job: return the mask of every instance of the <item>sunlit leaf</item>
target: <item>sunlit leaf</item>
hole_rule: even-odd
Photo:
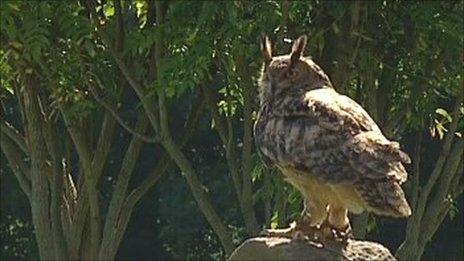
[[[441,108],[438,108],[434,111],[438,114],[444,117],[449,121],[447,122],[452,122],[452,118],[447,111]]]

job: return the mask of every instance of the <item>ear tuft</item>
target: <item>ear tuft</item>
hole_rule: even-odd
[[[291,61],[293,65],[298,61],[303,54],[304,49],[306,45],[307,40],[307,36],[306,35],[302,35],[296,40],[295,41],[292,47],[291,57]]]
[[[271,43],[268,37],[264,35],[261,38],[261,51],[264,59],[264,63],[269,64],[272,59],[272,50]]]

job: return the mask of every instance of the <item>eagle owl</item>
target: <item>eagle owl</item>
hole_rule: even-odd
[[[329,226],[333,234],[339,231],[342,235],[349,230],[348,212],[359,213],[366,211],[394,217],[406,217],[412,214],[400,185],[408,178],[402,163],[411,163],[408,155],[401,151],[397,142],[389,141],[366,111],[357,103],[348,97],[340,94],[335,91],[329,78],[311,58],[302,56],[306,43],[306,36],[301,36],[294,43],[290,54],[272,57],[271,43],[267,37],[263,38],[261,49],[264,59],[264,64],[260,81],[260,107],[254,129],[258,151],[266,165],[275,165],[282,173],[287,181],[297,188],[302,194],[305,204],[305,210],[300,223],[305,220],[308,227],[320,229],[323,224]]]

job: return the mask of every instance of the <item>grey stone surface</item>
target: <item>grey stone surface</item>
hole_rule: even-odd
[[[229,260],[319,260],[396,260],[387,248],[375,242],[350,240],[345,244],[337,242],[332,242],[324,244],[295,239],[274,237],[258,237],[247,240],[232,253]]]

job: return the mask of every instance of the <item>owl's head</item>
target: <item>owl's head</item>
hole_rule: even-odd
[[[264,64],[260,81],[260,98],[261,102],[295,91],[307,91],[325,86],[333,87],[328,77],[316,63],[309,56],[304,58],[303,53],[308,38],[304,35],[294,41],[290,54],[277,56],[272,56],[272,52],[271,43],[268,37],[262,37],[261,50],[264,60]]]

